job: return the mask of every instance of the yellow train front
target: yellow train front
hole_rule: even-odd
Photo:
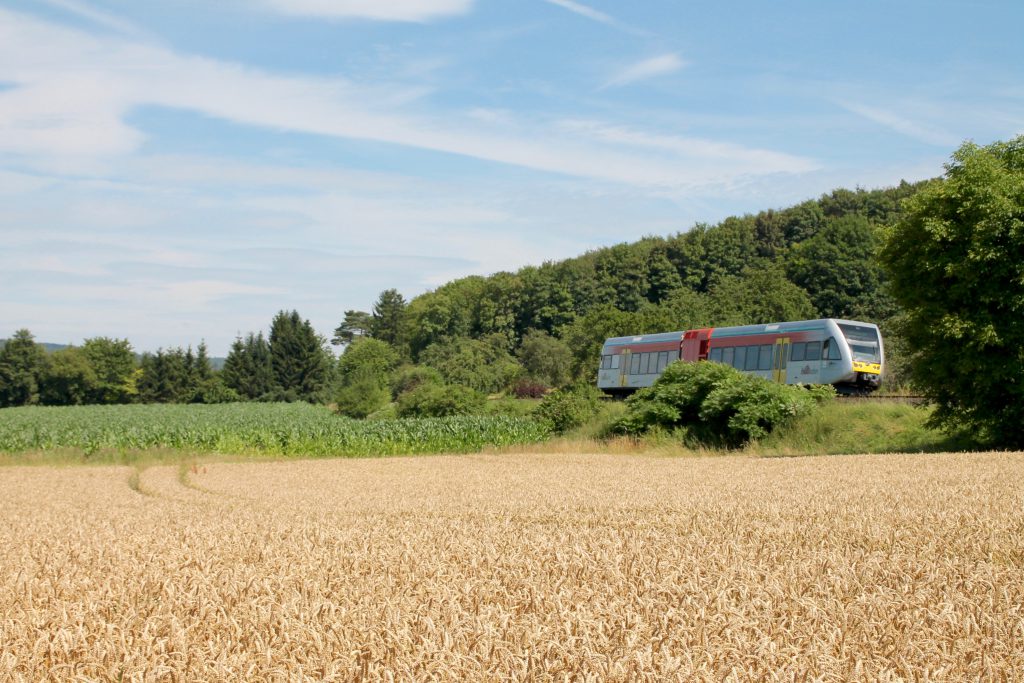
[[[873,391],[880,387],[884,366],[884,349],[881,335],[876,324],[849,320],[821,319],[734,327],[714,328],[613,338],[604,341],[597,386],[608,394],[627,394],[652,384],[668,364],[676,360],[721,362],[742,371],[786,384],[831,384],[841,393],[858,394]]]

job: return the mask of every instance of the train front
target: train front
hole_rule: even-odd
[[[835,321],[838,329],[846,343],[845,351],[849,354],[850,364],[850,373],[848,381],[856,391],[873,391],[878,389],[882,380],[884,364],[884,352],[882,338],[876,325],[869,323],[850,321]]]

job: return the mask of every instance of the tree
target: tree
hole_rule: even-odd
[[[42,346],[35,343],[33,335],[26,329],[20,329],[0,350],[0,407],[32,405],[39,402],[40,394],[40,382],[47,360]]]
[[[383,387],[390,387],[390,375],[399,363],[399,355],[390,344],[378,339],[364,338],[356,341],[348,346],[338,362],[339,379],[343,384],[357,377],[370,377]]]
[[[269,339],[270,353],[277,399],[289,401],[300,400],[315,402],[323,398],[321,392],[326,388],[332,363],[330,352],[325,349],[325,341],[316,334],[308,320],[303,320],[296,310],[290,312],[280,311],[272,321]]]
[[[98,337],[84,340],[82,349],[95,373],[97,381],[93,394],[88,402],[105,404],[128,403],[136,394],[136,361],[134,352],[128,339],[114,339],[106,337]]]
[[[195,389],[190,370],[193,360],[191,348],[186,352],[180,348],[167,350],[160,349],[154,354],[147,353],[143,355],[141,363],[141,372],[137,382],[138,398],[143,403],[184,403],[191,402]]]
[[[570,349],[566,343],[542,331],[530,330],[524,337],[517,355],[528,377],[543,383],[550,387],[559,387],[567,383],[571,377],[573,357]]]
[[[344,319],[334,331],[334,335],[331,340],[332,345],[346,345],[352,343],[355,339],[368,335],[372,325],[373,318],[368,312],[353,310],[347,310],[344,315]]]
[[[794,246],[787,259],[786,269],[793,282],[806,290],[819,314],[826,317],[879,321],[893,314],[892,303],[882,290],[883,273],[875,255],[879,244],[879,228],[860,215],[848,215],[837,219],[829,219],[815,236]]]
[[[262,333],[257,334],[249,333],[244,341],[241,337],[236,338],[226,359],[220,376],[224,385],[238,394],[242,398],[252,400],[265,400],[273,392],[275,384],[270,348]]]
[[[721,326],[755,324],[814,318],[816,311],[806,291],[789,281],[780,267],[768,265],[762,267],[745,269],[740,276],[727,276],[721,279],[711,293],[710,305],[715,326]]]
[[[404,324],[407,304],[401,294],[395,289],[389,289],[382,292],[374,305],[370,329],[373,337],[389,344],[396,348],[401,348],[404,343]]]
[[[40,392],[40,402],[45,405],[79,405],[87,403],[97,390],[97,380],[96,375],[83,350],[79,347],[70,346],[51,353],[42,374]]]
[[[437,369],[448,383],[472,388],[485,393],[497,392],[509,387],[522,371],[521,367],[505,349],[505,338],[499,334],[480,340],[465,338],[459,338],[433,344],[425,350],[421,356],[421,362]]]
[[[927,185],[907,202],[905,214],[888,233],[880,257],[890,276],[893,295],[906,312],[902,332],[909,349],[912,380],[935,404],[932,423],[951,430],[966,429],[991,446],[1011,448],[1024,447],[1024,221],[1024,135],[1011,140],[982,147],[967,142],[954,153],[943,177]]]
[[[359,338],[348,345],[338,362],[338,380],[334,395],[334,400],[338,412],[353,418],[364,418],[384,406],[391,398],[391,376],[399,361],[398,353],[386,342],[371,338]]]

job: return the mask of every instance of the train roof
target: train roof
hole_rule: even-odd
[[[818,319],[814,320],[794,321],[776,323],[729,327],[713,327],[712,338],[716,338],[751,335],[758,335],[775,332],[791,332],[821,330],[827,328],[829,322],[873,327],[877,328],[876,324],[857,321],[838,319]]]
[[[712,330],[711,338],[734,337],[752,335],[760,335],[775,332],[788,332],[809,331],[826,329],[829,323],[858,325],[878,328],[874,323],[841,319],[817,319],[815,320],[791,321],[775,323],[728,327],[704,328]],[[640,343],[655,343],[682,340],[686,330],[672,332],[625,336],[606,339],[603,346],[615,346]]]
[[[681,341],[686,330],[681,331],[627,336],[606,339],[604,346],[613,346],[637,343],[652,343],[676,341]]]

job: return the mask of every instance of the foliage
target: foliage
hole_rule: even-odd
[[[415,388],[400,395],[397,400],[396,413],[399,417],[438,417],[477,414],[482,412],[486,399],[483,394],[469,387],[431,383],[423,383]]]
[[[444,384],[444,379],[436,369],[427,366],[407,365],[396,371],[392,376],[391,389],[392,398],[397,400],[399,396],[418,387],[423,384]]]
[[[276,398],[287,401],[300,400],[315,402],[322,400],[324,391],[330,378],[333,359],[322,338],[317,335],[308,320],[303,320],[296,310],[290,312],[280,311],[273,319],[268,341],[274,378],[274,394]]]
[[[809,293],[813,305],[821,316],[833,318],[880,321],[892,315],[894,303],[883,289],[884,278],[882,268],[874,256],[880,245],[880,227],[861,214],[849,214],[838,218],[826,220],[817,234],[802,243],[794,244],[786,260],[785,266],[791,280]]]
[[[373,307],[372,317],[370,321],[370,333],[374,338],[389,344],[397,349],[405,348],[405,323],[407,303],[400,293],[395,288],[382,291]]]
[[[390,375],[399,362],[399,355],[390,344],[375,338],[360,338],[348,345],[338,362],[338,372],[343,383],[357,377],[362,378],[371,378],[384,387],[389,385]]]
[[[82,349],[96,377],[95,389],[89,402],[106,404],[117,403],[126,403],[133,399],[137,392],[136,385],[136,361],[134,352],[128,339],[115,339],[104,337],[85,339]]]
[[[338,362],[338,386],[334,394],[334,399],[339,413],[356,418],[363,418],[378,410],[390,401],[390,375],[399,362],[398,354],[390,344],[378,339],[365,337],[357,339],[347,346],[344,353]]]
[[[228,397],[216,386],[221,384],[215,380],[206,350],[205,343],[201,343],[195,354],[190,346],[186,351],[180,347],[165,351],[160,349],[154,354],[144,354],[141,363],[141,371],[137,381],[138,401],[145,403],[173,403],[218,402]]]
[[[504,347],[504,339],[499,335],[494,335],[482,340],[459,338],[433,344],[422,353],[421,362],[438,370],[447,383],[469,387],[485,393],[491,393],[503,390],[512,384],[522,371],[519,365]]]
[[[571,378],[572,360],[572,352],[566,343],[541,330],[529,330],[523,338],[518,353],[518,359],[528,377],[552,387],[559,387],[567,383]]]
[[[97,390],[97,377],[83,350],[79,347],[70,346],[51,353],[47,359],[41,381],[40,403],[47,405],[79,405],[88,403]]]
[[[617,430],[629,434],[641,434],[655,428],[671,430],[680,428],[699,443],[735,447],[753,439],[761,438],[798,416],[809,412],[815,404],[833,395],[828,390],[811,392],[802,387],[779,384],[753,375],[746,374],[720,363],[702,362],[694,363],[676,362],[669,365],[652,387],[641,390],[627,400],[629,411],[617,425]]]
[[[26,329],[20,329],[0,350],[0,407],[33,405],[39,402],[40,394],[40,382],[46,363],[45,353],[42,347],[35,343],[33,335]]]
[[[225,361],[221,376],[224,386],[246,399],[253,400],[265,400],[274,390],[274,376],[270,348],[261,331],[257,334],[249,333],[244,340],[240,337],[236,339]]]
[[[354,339],[366,336],[369,332],[372,322],[372,317],[368,312],[353,310],[349,310],[344,312],[344,319],[334,331],[334,335],[330,342],[335,345],[346,345],[352,343]]]
[[[548,394],[537,407],[533,413],[534,417],[550,428],[553,432],[562,433],[581,426],[593,417],[599,409],[601,397],[601,393],[591,384],[580,383]]]
[[[993,446],[1016,448],[1024,446],[1024,270],[1024,135],[1013,140],[982,147],[967,142],[954,154],[943,179],[932,182],[908,202],[905,215],[888,234],[881,256],[890,278],[893,295],[905,311],[900,331],[911,350],[909,361],[914,384],[935,403],[934,423],[952,431],[965,428]]]
[[[782,269],[776,266],[766,265],[756,268],[746,268],[741,275],[723,277],[712,290],[710,299],[711,317],[716,326],[761,324],[779,321],[812,319],[817,315],[813,304],[807,292],[787,279]]]
[[[326,408],[302,403],[282,404],[238,403],[215,405],[147,405],[14,408],[0,412],[0,451],[11,453],[74,448],[89,454],[105,449],[131,450],[169,448],[190,452],[248,453],[253,452],[301,456],[372,456],[421,453],[471,452],[487,446],[499,447],[542,441],[548,432],[535,420],[505,416],[465,416],[444,418],[366,421],[353,420],[332,414]]]
[[[364,418],[375,412],[390,401],[390,393],[380,379],[369,373],[358,373],[349,377],[339,385],[334,394],[337,413],[353,418]]]
[[[547,384],[527,378],[521,378],[515,382],[512,388],[512,393],[515,397],[520,399],[529,398],[539,399],[546,395],[550,388]]]

